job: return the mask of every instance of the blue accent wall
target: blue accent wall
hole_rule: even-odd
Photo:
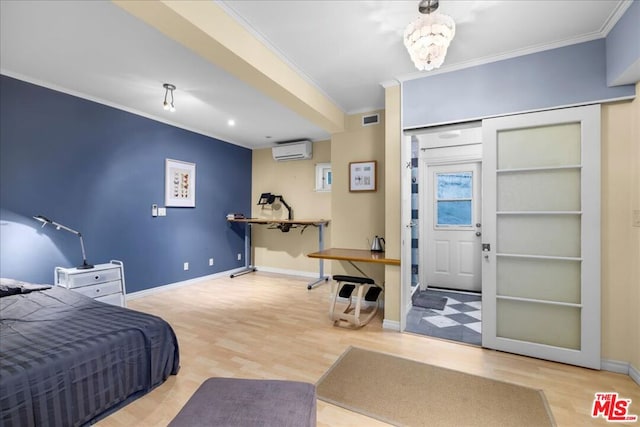
[[[606,75],[605,38],[592,41],[495,62],[451,72],[427,76],[405,82],[402,88],[403,110],[403,128],[408,129],[447,123],[460,122],[508,114],[629,97],[635,96],[635,85],[607,87]]]
[[[228,212],[250,212],[252,157],[250,150],[100,104],[0,75],[0,276],[42,283],[52,283],[54,266],[72,267],[81,264],[80,240],[74,235],[48,226],[42,229],[32,216],[40,214],[81,232],[84,237],[88,261],[97,265],[115,258],[124,262],[127,291],[132,292],[203,276],[243,266],[244,260],[237,260],[237,253],[244,253],[244,229],[228,224],[225,217]],[[196,163],[196,208],[167,208],[167,217],[151,217],[151,204],[164,205],[164,178],[166,158]],[[191,263],[188,271],[183,271],[183,262]],[[212,268],[207,263],[211,256],[216,260]]]

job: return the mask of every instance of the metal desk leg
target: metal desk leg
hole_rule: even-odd
[[[245,268],[240,271],[230,275],[230,278],[232,278],[249,273],[255,272],[256,268],[251,265],[251,229],[252,225],[250,223],[246,223],[245,234]]]
[[[324,260],[319,258],[319,275],[317,280],[311,282],[307,285],[307,289],[310,290],[316,286],[328,281],[329,277],[324,275]],[[319,227],[319,241],[318,250],[321,251],[324,249],[324,224],[320,222]]]

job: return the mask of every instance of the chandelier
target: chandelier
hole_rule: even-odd
[[[416,68],[428,71],[439,67],[443,64],[449,45],[455,34],[455,24],[452,18],[446,15],[436,12],[439,5],[439,0],[421,0],[418,9],[422,15],[407,26],[404,35],[404,43]]]

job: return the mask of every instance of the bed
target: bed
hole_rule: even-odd
[[[81,426],[91,424],[145,394],[162,383],[171,375],[177,374],[179,367],[179,352],[177,339],[170,325],[159,317],[103,303],[64,288],[17,283],[10,287],[5,280],[0,287],[0,406],[0,426]]]

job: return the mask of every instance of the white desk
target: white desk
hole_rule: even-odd
[[[252,218],[241,218],[237,219],[226,219],[231,223],[246,223],[245,234],[245,268],[240,272],[230,275],[231,278],[241,275],[256,271],[256,267],[251,264],[251,229],[254,224],[263,225],[268,225],[283,230],[303,226],[303,232],[306,227],[311,226],[317,227],[319,236],[318,245],[318,251],[323,251],[324,247],[324,228],[329,224],[329,220],[322,219],[300,220],[279,220]],[[319,259],[319,272],[318,279],[308,284],[306,289],[311,289],[321,283],[328,281],[329,277],[324,275],[324,259]]]

